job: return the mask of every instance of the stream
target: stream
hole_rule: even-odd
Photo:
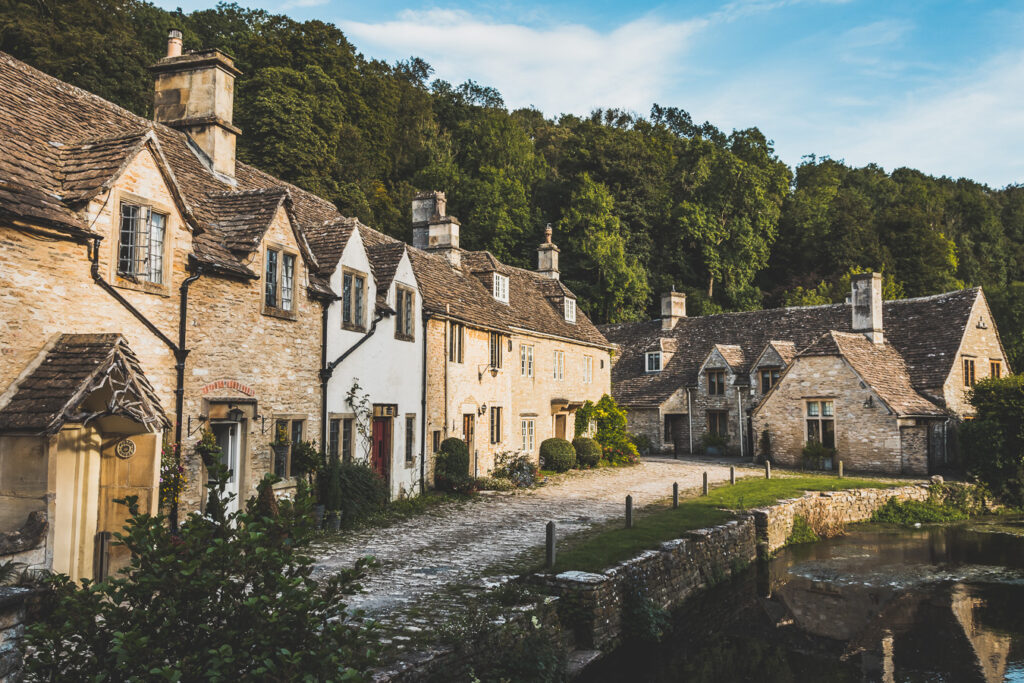
[[[692,599],[673,615],[659,643],[627,643],[594,665],[580,679],[587,682],[836,681],[931,682],[1024,681],[1024,519],[989,518],[968,523],[907,530],[868,525],[856,527],[845,536],[791,548]]]

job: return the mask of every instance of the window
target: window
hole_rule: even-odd
[[[509,303],[509,279],[507,276],[497,273],[493,273],[493,295],[495,299],[506,304]]]
[[[490,364],[491,368],[502,368],[502,337],[500,333],[495,332],[491,332],[489,336]]]
[[[353,448],[354,418],[343,418],[342,424],[341,458],[343,462],[350,462],[353,458]]]
[[[707,411],[707,418],[707,433],[723,437],[728,437],[728,411]]]
[[[342,277],[342,326],[362,331],[365,327],[365,306],[366,276],[360,273],[345,270]]]
[[[534,377],[534,349],[533,345],[524,345],[526,344],[520,346],[521,375],[527,377]]]
[[[990,378],[1001,378],[1001,361],[997,360],[992,360],[994,361],[990,361]]]
[[[766,393],[778,382],[781,370],[777,369],[762,369],[760,373],[761,383],[761,392]]]
[[[645,355],[645,362],[646,372],[660,372],[662,368],[661,365],[662,360],[660,351],[655,352],[647,352]]]
[[[529,453],[533,452],[535,448],[535,419],[523,419],[521,422],[522,451]]]
[[[583,382],[588,384],[593,382],[593,357],[588,355],[584,355]]]
[[[328,442],[329,444],[328,455],[332,457],[340,456],[339,450],[340,442],[340,419],[330,419],[328,433]]]
[[[806,402],[807,443],[816,442],[830,448],[835,448],[834,402],[830,400],[814,400]]]
[[[965,358],[963,362],[963,366],[964,382],[965,386],[970,387],[974,386],[975,382],[975,363],[974,359]]]
[[[490,409],[490,444],[499,444],[502,440],[502,427],[501,423],[502,411],[501,407],[492,406]]]
[[[557,350],[554,351],[553,366],[553,378],[556,380],[562,380],[564,376],[564,351]]]
[[[296,255],[268,248],[266,252],[264,295],[264,303],[266,307],[286,311],[292,311],[294,302],[295,282]]]
[[[396,286],[396,312],[395,337],[401,339],[408,341],[414,341],[414,321],[413,314],[415,293],[411,290],[400,286]]]
[[[456,363],[463,363],[463,358],[465,327],[460,323],[451,322],[450,326],[449,349],[449,361]]]
[[[415,428],[416,424],[415,415],[407,415],[405,421],[405,461],[408,466],[415,462],[414,446],[415,448]]]
[[[707,377],[708,395],[725,395],[725,372],[722,370],[710,370],[706,372]]]
[[[130,279],[158,284],[163,283],[163,254],[166,225],[166,215],[158,213],[147,207],[122,202],[120,216],[120,234],[117,271],[120,276]]]
[[[442,440],[440,435],[442,434],[440,430],[434,430],[432,433],[432,452],[436,453],[440,451],[440,445]]]
[[[576,301],[572,299],[566,298],[564,301],[564,317],[567,322],[575,324],[576,320]]]
[[[274,474],[283,478],[293,476],[291,458],[295,446],[303,440],[304,426],[304,419],[278,419],[275,424],[275,435],[281,430],[290,435],[290,442],[287,446],[287,450],[283,449],[280,453],[275,449],[274,454]]]

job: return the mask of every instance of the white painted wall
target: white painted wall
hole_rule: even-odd
[[[328,414],[350,414],[354,412],[345,398],[356,380],[372,404],[396,404],[399,410],[393,421],[390,484],[392,497],[420,493],[420,461],[423,453],[421,438],[422,432],[423,350],[422,303],[408,255],[404,254],[386,296],[387,303],[392,309],[396,308],[396,283],[415,290],[414,321],[414,342],[395,338],[396,316],[386,317],[379,322],[375,333],[337,367],[328,384]],[[364,244],[357,229],[352,235],[331,278],[332,290],[342,293],[342,268],[350,268],[367,274],[367,330],[372,323],[377,290]],[[360,339],[364,334],[341,328],[341,301],[332,303],[328,313],[328,362],[332,362]],[[405,454],[406,434],[406,415],[416,415],[414,432],[413,462],[407,465]],[[371,444],[356,431],[354,457],[361,459],[370,458]]]

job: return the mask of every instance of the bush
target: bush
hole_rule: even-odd
[[[470,458],[467,444],[462,439],[451,437],[443,441],[436,456],[435,473],[435,482],[438,488],[451,491],[464,491],[472,488],[469,473],[469,464]]]
[[[519,452],[505,451],[495,455],[496,466],[492,473],[493,477],[510,481],[516,488],[529,488],[536,484],[538,468],[529,454]]]
[[[705,432],[699,442],[702,452],[707,453],[710,448],[717,449],[719,453],[724,454],[729,444],[727,437],[709,432]]]
[[[299,477],[306,475],[311,475],[315,473],[323,459],[322,455],[317,450],[315,444],[311,441],[301,441],[292,445],[291,475]]]
[[[890,498],[885,505],[874,512],[871,521],[906,526],[912,526],[916,524],[949,522],[966,519],[968,515],[954,507],[938,504],[931,500],[924,502],[913,500],[899,501],[894,498]]]
[[[802,453],[803,464],[805,469],[814,469],[819,470],[824,469],[824,464],[826,460],[833,458],[835,454],[835,450],[827,447],[816,441],[811,441],[803,448]]]
[[[989,379],[978,382],[967,396],[976,411],[975,419],[962,423],[960,437],[966,471],[972,476],[987,486],[1002,502],[1015,507],[1024,507],[1024,375],[1016,375],[1001,379]]]
[[[596,440],[585,437],[580,437],[573,440],[572,445],[575,450],[577,459],[579,466],[589,468],[596,467],[602,456],[602,449],[600,445]]]
[[[317,481],[317,497],[319,504],[324,505],[327,510],[334,511],[341,511],[342,501],[341,476],[341,461],[336,453],[329,459],[325,466],[318,472]]]
[[[588,426],[592,424],[596,427],[594,438],[602,447],[604,456],[614,465],[631,464],[639,462],[639,453],[627,430],[627,416],[610,395],[605,394],[596,404],[588,400],[577,411],[576,426],[578,434],[586,433]]]
[[[253,499],[243,512],[224,514],[226,470],[218,463],[210,469],[209,500],[221,503],[206,506],[217,514],[189,514],[177,534],[171,534],[165,517],[140,513],[137,496],[125,498],[131,514],[122,532],[115,534],[116,542],[130,550],[130,564],[102,582],[76,584],[63,575],[49,576],[34,621],[26,631],[26,644],[33,654],[26,659],[26,681],[140,680],[338,680],[358,678],[373,664],[368,635],[347,612],[344,597],[353,591],[365,560],[350,569],[313,579],[313,560],[303,552],[311,537],[309,500],[280,501],[278,516],[263,514]]]
[[[641,454],[648,455],[652,452],[653,445],[649,437],[644,434],[630,434],[630,440]]]
[[[515,491],[518,487],[512,481],[506,478],[490,477],[479,477],[475,479],[475,489],[482,491]]]
[[[342,513],[342,523],[348,527],[383,510],[388,503],[390,491],[387,483],[365,462],[345,462],[338,465],[338,475],[340,502],[340,509]]]
[[[571,443],[564,439],[558,438],[549,438],[542,442],[540,448],[540,457],[543,468],[549,470],[557,472],[566,472],[576,464],[576,453]]]

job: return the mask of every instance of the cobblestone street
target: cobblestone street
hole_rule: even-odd
[[[427,513],[383,529],[369,529],[344,536],[340,545],[324,544],[317,548],[318,572],[351,566],[360,557],[373,554],[381,564],[363,580],[365,592],[351,598],[350,606],[381,616],[417,602],[445,588],[477,581],[483,573],[494,575],[522,570],[524,561],[543,550],[546,521],[555,520],[560,539],[623,514],[625,495],[632,494],[636,508],[670,497],[672,482],[678,482],[682,492],[696,493],[702,482],[702,473],[707,470],[711,483],[729,479],[729,465],[711,461],[650,458],[635,467],[574,472],[555,483],[534,490],[512,494],[485,495],[472,502],[440,506]],[[737,466],[737,477],[754,474],[760,471]]]

